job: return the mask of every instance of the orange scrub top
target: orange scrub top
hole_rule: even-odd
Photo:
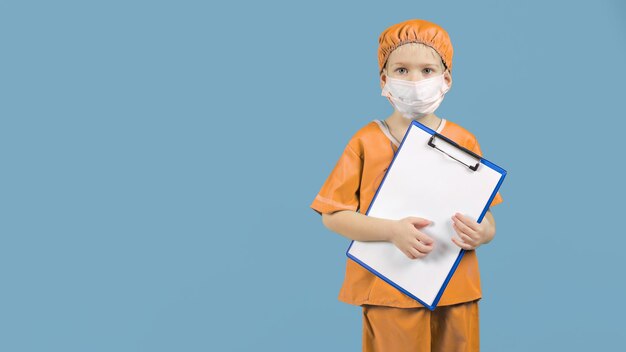
[[[354,134],[346,146],[336,165],[312,203],[310,207],[320,214],[334,212],[340,210],[351,210],[365,214],[399,146],[381,121],[373,120]],[[404,308],[423,307],[419,302],[401,292],[351,259],[347,257],[345,277],[338,297],[340,301],[355,305],[369,304]],[[475,300],[481,298],[479,268],[475,249],[465,253],[439,301],[439,306],[450,305]],[[482,157],[482,152],[474,135],[456,123],[443,119],[436,131]],[[496,205],[504,201],[498,191],[490,206]]]

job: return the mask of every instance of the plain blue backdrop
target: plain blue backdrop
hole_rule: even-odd
[[[359,351],[361,347],[361,309],[336,300],[345,270],[347,239],[327,230],[310,205],[353,133],[372,120],[387,117],[393,109],[380,94],[377,60],[378,35],[390,25],[413,17],[437,22],[449,32],[454,47],[453,86],[436,114],[466,127],[478,137],[485,157],[509,171],[501,190],[504,202],[493,209],[497,224],[496,240],[478,250],[484,295],[480,305],[482,350],[487,351],[615,350],[622,342],[625,288],[623,276],[624,230],[624,88],[626,53],[626,4],[616,1],[305,2],[113,1],[0,2],[0,154],[1,160],[0,351]]]

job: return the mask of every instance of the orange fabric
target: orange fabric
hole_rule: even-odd
[[[318,213],[330,213],[340,210],[351,210],[365,214],[393,158],[396,148],[380,128],[377,122],[372,121],[359,130],[349,141],[334,168],[310,206]],[[344,281],[339,294],[339,300],[349,304],[360,305],[365,304],[390,306],[403,308],[423,307],[420,303],[390,285],[351,259],[346,258],[346,269]],[[471,301],[481,298],[481,291],[478,262],[475,251],[466,251],[439,302],[437,306],[442,306]],[[475,136],[456,123],[446,120],[443,128],[440,133],[481,156],[483,155]],[[498,191],[490,206],[500,204],[503,200]]]
[[[385,352],[389,351],[400,352],[424,352],[439,351],[444,352],[479,351],[479,309],[477,300],[461,304],[442,307],[438,307],[432,312],[425,308],[400,308],[364,305],[362,309],[363,331],[362,343],[364,352]]]
[[[436,24],[425,20],[417,19],[411,19],[391,26],[382,32],[379,38],[378,56],[379,72],[381,73],[390,53],[400,45],[413,42],[417,42],[425,44],[432,47],[439,55],[451,73],[452,67],[453,48],[448,34],[443,28]]]

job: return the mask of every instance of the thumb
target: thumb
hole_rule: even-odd
[[[410,222],[410,223],[419,228],[432,224],[432,220],[431,222],[430,220],[418,217],[410,217],[408,218]]]

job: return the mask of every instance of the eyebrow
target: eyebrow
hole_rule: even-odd
[[[398,62],[391,65],[392,66],[411,66],[411,64],[402,62]],[[439,65],[435,63],[426,63],[424,64],[419,65],[422,66],[430,66],[439,67]]]

